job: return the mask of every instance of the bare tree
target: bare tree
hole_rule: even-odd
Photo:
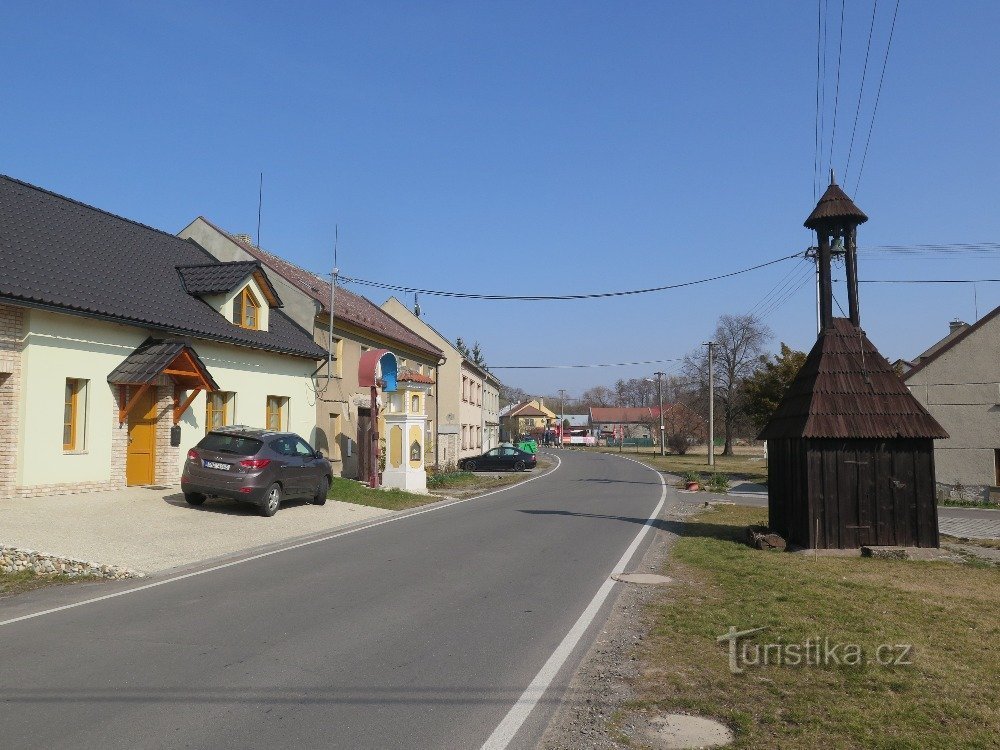
[[[609,407],[614,405],[615,395],[611,389],[603,385],[599,385],[583,391],[578,403],[582,406],[589,407]]]
[[[500,404],[501,408],[513,403],[520,403],[529,399],[529,394],[521,388],[502,384],[499,386]]]
[[[771,331],[758,319],[752,315],[727,315],[720,316],[714,336],[716,365],[714,382],[716,403],[716,414],[721,416],[725,438],[723,455],[733,456],[733,440],[736,429],[743,415],[741,407],[743,381],[761,365],[761,356],[767,343],[771,337]],[[708,380],[707,350],[699,349],[685,357],[683,368],[685,376],[693,382],[699,384],[702,397],[699,401],[707,398]]]

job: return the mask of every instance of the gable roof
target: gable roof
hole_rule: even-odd
[[[210,264],[214,261],[204,250],[173,235],[115,215],[0,174],[0,300],[188,336],[315,359],[326,357],[325,351],[313,342],[311,334],[297,325],[280,310],[271,311],[268,331],[244,329],[232,323],[201,299],[186,292],[176,267]]]
[[[229,262],[217,262],[192,265],[176,266],[187,293],[196,295],[227,294],[252,276],[268,298],[269,305],[273,308],[282,306],[280,298],[264,272],[260,263],[256,261],[233,261]]]
[[[368,299],[337,286],[334,302],[335,308],[334,317],[373,333],[403,344],[438,359],[443,353],[438,347],[427,341],[392,317]],[[307,295],[319,303],[323,312],[329,313],[331,282],[320,277],[223,229],[201,215],[202,221],[231,240],[244,251]]]
[[[821,334],[768,424],[760,434],[760,439],[799,438],[852,438],[856,439],[947,438],[948,434],[911,393],[899,376],[861,330],[845,318],[833,318],[831,327]]]
[[[160,375],[185,352],[204,380],[214,390],[218,390],[218,385],[196,352],[183,341],[162,341],[150,337],[125,358],[107,377],[107,383],[121,385],[150,383]]]
[[[432,384],[435,382],[433,378],[412,370],[403,368],[405,369],[400,370],[397,376],[397,382],[412,382],[426,384]]]
[[[503,418],[536,417],[547,417],[549,416],[529,403],[521,405],[505,414]]]
[[[590,407],[591,422],[596,423],[643,424],[659,419],[659,407]],[[665,405],[665,410],[669,408],[669,405]]]
[[[906,372],[904,379],[908,379],[915,374],[963,341],[974,332],[978,330],[1000,315],[1000,305],[975,323],[967,326],[956,333],[950,335],[923,354],[915,366]]]

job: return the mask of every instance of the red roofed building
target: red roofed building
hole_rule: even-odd
[[[658,437],[660,417],[659,406],[651,407],[590,407],[590,424],[592,433],[601,440],[637,439],[651,439],[658,444]],[[668,404],[663,407],[665,437],[680,434],[698,441],[707,440],[707,421],[684,404]]]

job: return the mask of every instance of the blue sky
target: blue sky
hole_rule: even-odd
[[[265,172],[261,245],[317,272],[330,269],[334,225],[340,226],[340,267],[347,275],[427,288],[506,294],[574,293],[647,287],[719,274],[789,254],[811,244],[802,222],[813,206],[817,5],[807,2],[575,2],[157,3],[7,2],[0,5],[0,44],[6,53],[0,91],[0,171],[165,230],[177,231],[200,213],[233,232],[256,231],[258,172]],[[872,217],[859,234],[860,245],[1000,242],[1000,99],[998,91],[1000,4],[902,0],[870,150],[855,202]],[[679,358],[709,336],[719,314],[751,311],[784,278],[791,296],[765,319],[779,340],[807,349],[815,338],[814,292],[805,272],[791,261],[725,281],[656,295],[593,302],[497,303],[421,298],[424,314],[443,333],[480,341],[491,365],[587,363]],[[975,317],[970,287],[866,285],[862,290],[862,324],[887,357],[913,356],[946,332],[949,319]],[[833,166],[844,175],[872,4],[847,0]],[[997,252],[980,258],[868,253],[861,257],[861,278],[999,277]],[[602,370],[498,371],[504,380],[534,392],[579,391],[593,384],[649,374],[655,365]],[[841,181],[852,195],[891,19],[893,0],[880,0],[851,172]],[[830,144],[840,2],[831,0],[824,166]],[[980,315],[1000,303],[1000,283],[977,289]]]

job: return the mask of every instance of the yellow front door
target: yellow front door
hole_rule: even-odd
[[[128,441],[126,467],[126,485],[149,485],[155,483],[155,441],[157,412],[156,397],[156,388],[151,385],[132,409],[128,417]]]

